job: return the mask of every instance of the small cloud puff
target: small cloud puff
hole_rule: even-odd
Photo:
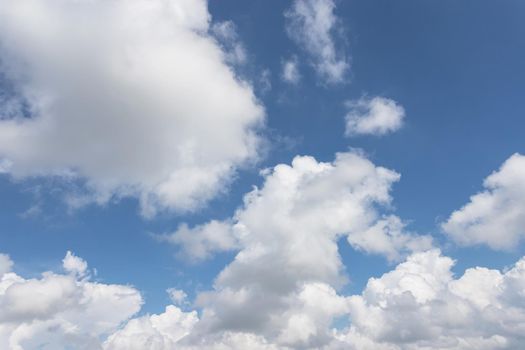
[[[354,101],[348,101],[346,104],[349,110],[345,117],[346,125],[345,135],[350,136],[366,134],[379,136],[399,130],[403,125],[405,114],[404,108],[392,99],[381,97],[375,97],[371,98],[364,98]]]

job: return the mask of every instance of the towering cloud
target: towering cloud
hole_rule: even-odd
[[[525,236],[525,155],[515,154],[504,162],[500,169],[486,178],[483,183],[485,190],[471,197],[469,203],[452,213],[450,217],[442,226],[445,233],[455,241],[463,245],[485,244],[494,249],[510,249],[516,246]]]
[[[337,241],[344,237],[357,249],[370,253],[381,254],[392,260],[397,260],[407,253],[431,248],[431,237],[413,235],[404,231],[402,222],[395,216],[382,216],[379,206],[388,207],[391,200],[389,193],[392,184],[400,178],[396,172],[375,165],[357,152],[338,153],[333,163],[321,163],[310,157],[296,157],[291,165],[281,164],[264,172],[265,180],[262,188],[256,188],[245,196],[243,207],[239,208],[231,219],[223,222],[213,221],[191,229],[183,225],[173,235],[163,237],[180,245],[184,254],[197,259],[206,258],[215,251],[238,250],[236,257],[218,276],[214,285],[214,290],[200,294],[196,302],[203,310],[202,317],[189,339],[198,339],[201,334],[212,334],[224,332],[251,332],[281,346],[304,347],[325,345],[331,338],[331,324],[335,317],[342,316],[347,312],[347,304],[344,297],[338,295],[337,291],[345,282],[344,266],[338,253]]]
[[[32,176],[60,176],[77,179],[85,183],[87,192],[83,198],[76,198],[76,203],[90,201],[104,202],[112,197],[135,196],[140,199],[143,215],[152,215],[159,209],[186,211],[199,207],[227,186],[236,168],[257,157],[258,138],[256,130],[263,120],[263,109],[257,101],[249,84],[239,80],[226,62],[239,58],[239,53],[226,52],[210,32],[210,17],[205,0],[168,1],[128,0],[103,1],[6,0],[0,3],[0,73],[11,82],[13,92],[22,103],[6,103],[0,107],[0,169],[17,178]],[[214,33],[227,41],[232,39],[232,25],[227,22],[214,28]]]

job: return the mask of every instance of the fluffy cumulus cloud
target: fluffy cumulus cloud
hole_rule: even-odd
[[[450,218],[442,225],[444,232],[455,241],[463,245],[485,244],[494,249],[510,249],[516,246],[525,236],[525,155],[515,154],[504,162],[500,169],[486,178],[483,183],[485,190],[472,196],[469,203],[451,214]]]
[[[519,350],[525,339],[525,257],[504,272],[482,267],[468,268],[461,277],[455,278],[451,270],[454,260],[441,254],[436,248],[427,251],[414,253],[392,270],[377,278],[371,278],[361,295],[343,296],[326,283],[312,281],[303,283],[293,292],[278,300],[273,300],[271,313],[265,309],[276,295],[276,288],[270,295],[260,292],[259,299],[251,301],[260,307],[255,311],[246,304],[255,286],[248,284],[238,290],[229,289],[221,298],[221,313],[229,312],[231,317],[226,324],[217,324],[210,329],[209,317],[219,317],[218,310],[205,307],[200,318],[194,311],[185,311],[170,305],[163,314],[145,316],[129,321],[125,327],[111,335],[104,343],[104,348],[113,350],[146,348],[158,350],[179,349],[303,349],[312,348],[338,350],[348,349],[357,350],[445,350],[491,350],[498,349]],[[337,316],[349,319],[349,326],[342,328],[334,328],[333,321]]]
[[[174,349],[177,347],[176,343],[184,337],[187,336],[198,321],[197,313],[194,311],[187,313],[174,306],[170,305],[166,309],[164,313],[157,315],[149,315],[134,319],[128,322],[124,328],[113,334],[108,338],[104,344],[104,349],[109,350],[139,350],[143,349],[158,350],[164,350]]]
[[[238,250],[236,257],[216,278],[213,290],[201,293],[197,298],[196,305],[202,309],[202,317],[187,341],[191,343],[207,335],[228,332],[241,332],[255,334],[280,347],[315,347],[327,344],[332,336],[331,324],[334,318],[344,315],[347,309],[346,299],[336,293],[345,282],[344,267],[338,253],[337,241],[345,237],[351,245],[368,253],[381,254],[394,261],[411,251],[425,250],[431,246],[431,239],[426,236],[418,236],[405,232],[401,220],[393,215],[383,215],[378,207],[388,207],[391,201],[390,193],[391,185],[399,179],[399,175],[393,171],[375,165],[357,152],[338,153],[334,162],[324,163],[307,156],[297,156],[290,165],[281,164],[264,172],[265,181],[261,188],[256,188],[245,196],[244,203],[228,221],[213,221],[190,229],[184,225],[171,235],[163,237],[181,246],[182,253],[197,259],[206,258],[215,251]]]
[[[11,269],[13,264],[7,256],[0,254],[0,348],[13,350],[32,349],[63,349],[67,348],[86,349],[100,349],[100,339],[112,333],[139,310],[142,303],[142,297],[137,290],[129,286],[105,284],[90,281],[86,262],[69,252],[63,262],[64,274],[46,272],[39,278],[26,279],[14,273]]]
[[[16,178],[32,176],[59,176],[82,181],[87,190],[70,201],[77,204],[91,201],[104,202],[114,197],[134,196],[140,199],[144,215],[152,215],[159,209],[182,211],[193,210],[224,189],[237,168],[257,157],[257,129],[263,121],[264,111],[254,96],[251,86],[238,78],[227,62],[245,60],[242,47],[237,42],[234,27],[229,21],[211,27],[206,0],[169,1],[165,0],[89,0],[74,1],[64,0],[4,0],[0,4],[0,69],[26,108],[15,113],[16,103],[3,104],[0,110],[0,169]]]
[[[376,97],[372,98],[362,98],[356,101],[350,101],[346,103],[349,110],[345,117],[346,125],[345,135],[350,136],[361,134],[382,135],[399,130],[403,124],[405,116],[405,112],[404,108],[393,100],[382,97]]]
[[[394,350],[437,349],[471,350],[478,349],[520,349],[525,339],[523,331],[525,326],[525,257],[506,272],[479,267],[467,269],[461,278],[455,279],[451,271],[454,261],[448,257],[442,256],[438,250],[432,250],[414,254],[393,270],[378,278],[370,279],[362,295],[348,297],[349,312],[352,323],[347,333],[338,335],[340,341],[355,344],[355,349],[390,349]]]
[[[168,290],[177,305],[168,305],[163,313],[130,318],[139,310],[142,300],[139,291],[129,286],[104,284],[91,281],[87,263],[69,251],[63,261],[64,274],[47,272],[38,278],[26,279],[12,272],[13,264],[7,255],[0,255],[0,348],[13,350],[30,349],[67,349],[131,350],[135,349],[170,350],[174,349],[193,350],[202,349],[217,350],[236,349],[275,350],[280,349],[381,350],[469,350],[520,349],[525,339],[525,257],[504,271],[478,267],[468,269],[457,279],[451,270],[455,261],[435,249],[410,254],[404,261],[382,276],[370,279],[360,295],[344,295],[338,289],[342,276],[341,265],[331,274],[330,264],[340,265],[335,249],[327,249],[322,260],[312,247],[312,259],[305,253],[295,261],[283,251],[292,252],[302,242],[293,237],[291,242],[277,241],[270,247],[269,240],[278,236],[268,234],[268,241],[246,246],[218,277],[213,290],[199,294],[194,304],[200,310],[187,310],[186,295],[182,290]],[[347,326],[335,328],[334,319],[347,319]],[[271,258],[278,259],[281,264],[272,262]],[[309,232],[304,232],[308,242]]]
[[[335,5],[334,0],[295,0],[290,9],[285,12],[285,16],[287,21],[287,32],[290,38],[296,42],[308,55],[316,72],[323,82],[331,84],[344,82],[350,66],[350,63],[343,50],[337,48],[336,42],[341,31],[341,27],[338,18],[334,15]]]
[[[296,156],[291,165],[281,164],[262,172],[265,180],[261,189],[257,188],[245,195],[243,207],[239,208],[231,219],[223,221],[214,220],[191,228],[183,223],[174,234],[163,235],[158,238],[180,246],[182,255],[198,260],[205,259],[215,252],[246,249],[251,246],[271,246],[274,254],[273,245],[285,247],[287,242],[296,248],[292,251],[283,251],[297,258],[305,252],[312,255],[315,250],[320,256],[330,256],[324,253],[333,251],[335,242],[339,238],[345,236],[350,244],[357,249],[367,252],[381,254],[392,260],[399,259],[405,253],[429,248],[432,242],[428,236],[419,236],[406,232],[403,222],[394,215],[382,215],[377,206],[389,207],[391,201],[390,188],[401,176],[395,172],[375,165],[358,152],[338,153],[333,163],[324,163],[307,156]]]

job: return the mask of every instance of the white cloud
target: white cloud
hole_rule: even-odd
[[[397,260],[408,252],[428,249],[431,245],[431,237],[408,234],[404,229],[404,225],[400,219],[393,215],[382,217],[376,209],[376,204],[388,207],[391,200],[389,193],[391,185],[399,179],[399,175],[391,170],[376,166],[357,152],[338,153],[333,163],[321,163],[310,157],[296,157],[290,166],[281,163],[270,170],[263,171],[266,180],[262,189],[256,189],[245,195],[244,207],[237,210],[233,218],[225,221],[213,221],[190,228],[184,223],[173,234],[155,236],[159,239],[180,246],[183,256],[200,261],[208,258],[215,252],[245,249],[247,244],[255,244],[247,239],[276,235],[276,239],[291,239],[292,235],[303,235],[310,230],[312,239],[325,236],[331,240],[346,234],[349,243],[357,249],[367,252],[381,254],[392,260]]]
[[[245,49],[243,44],[240,41],[235,24],[231,21],[222,21],[224,22],[219,22],[212,25],[212,31],[215,36],[224,47],[226,53],[226,57],[227,61],[233,64],[242,64],[246,63],[247,59],[246,49]]]
[[[159,209],[184,211],[196,209],[225,188],[237,168],[257,157],[258,138],[256,130],[263,120],[264,111],[254,96],[250,85],[238,79],[226,62],[231,58],[214,37],[220,32],[232,40],[229,21],[215,27],[215,34],[210,34],[210,17],[205,0],[165,1],[131,0],[102,1],[7,0],[0,2],[0,30],[2,73],[11,80],[28,104],[33,118],[11,117],[11,106],[0,110],[0,114],[7,113],[9,117],[0,120],[0,168],[16,178],[56,175],[84,180],[88,193],[71,201],[80,204],[92,201],[103,203],[114,197],[135,196],[140,199],[143,214],[152,216]]]
[[[345,118],[346,124],[345,135],[350,136],[360,134],[382,135],[396,131],[402,127],[405,116],[405,112],[404,108],[394,101],[390,99],[381,97],[376,97],[372,98],[362,98],[356,101],[351,101],[346,104],[349,110]]]
[[[338,19],[334,14],[335,4],[333,0],[295,0],[291,8],[284,13],[287,20],[287,32],[291,39],[293,40],[307,52],[318,75],[325,83],[339,83],[344,82],[350,64],[343,51],[336,48],[334,34],[341,30]]]
[[[321,163],[310,157],[296,157],[291,165],[281,164],[263,172],[265,179],[262,188],[256,188],[245,196],[243,205],[230,220],[218,222],[214,221],[191,229],[184,226],[168,238],[192,258],[208,257],[212,252],[231,248],[239,250],[233,262],[226,267],[215,280],[214,289],[199,295],[196,304],[203,309],[201,319],[196,326],[194,338],[219,332],[247,332],[255,334],[280,347],[316,347],[327,343],[331,338],[331,323],[333,318],[344,314],[344,301],[335,291],[345,283],[344,267],[338,253],[337,241],[345,235],[351,245],[366,252],[382,254],[391,259],[398,259],[413,250],[427,249],[431,244],[430,238],[406,233],[400,220],[393,216],[383,217],[378,208],[389,206],[391,199],[389,192],[392,185],[400,176],[391,170],[376,166],[357,152],[338,153],[333,163]]]
[[[303,349],[308,348],[368,350],[505,349],[518,350],[525,340],[525,257],[503,272],[482,267],[469,268],[457,279],[452,272],[454,261],[436,249],[413,253],[392,270],[377,278],[371,278],[361,294],[348,296],[341,293],[340,287],[345,283],[344,267],[337,251],[337,239],[346,235],[351,243],[364,250],[389,256],[390,249],[406,245],[394,256],[399,256],[410,247],[412,241],[398,238],[405,236],[417,242],[418,236],[403,233],[402,223],[395,216],[380,216],[378,206],[388,206],[390,186],[399,176],[390,170],[376,166],[358,153],[339,153],[333,163],[321,163],[310,157],[296,157],[290,166],[281,164],[266,172],[263,186],[246,195],[244,206],[238,209],[231,221],[221,222],[194,231],[196,235],[213,227],[232,226],[230,232],[238,243],[240,250],[233,261],[218,275],[211,290],[199,294],[194,304],[199,310],[183,311],[180,306],[189,307],[186,293],[179,289],[167,290],[176,305],[169,305],[163,313],[138,317],[121,324],[138,311],[142,301],[139,293],[132,287],[96,283],[89,280],[87,262],[69,252],[62,262],[66,275],[47,272],[37,279],[26,279],[11,272],[12,263],[8,256],[0,254],[0,347],[14,350],[32,348],[54,349],[66,347],[110,350],[137,349],[169,350],[224,349]],[[334,319],[348,320],[348,326],[335,328]]]
[[[525,256],[505,272],[479,267],[467,269],[461,277],[455,279],[451,270],[454,264],[452,259],[442,255],[438,249],[415,253],[403,262],[379,278],[371,278],[361,295],[340,296],[333,287],[321,282],[306,282],[289,294],[283,294],[281,300],[274,300],[273,310],[269,314],[265,309],[269,300],[279,294],[278,289],[262,291],[255,303],[260,307],[255,312],[245,304],[254,286],[247,285],[237,290],[230,288],[222,297],[223,306],[238,317],[236,328],[234,324],[208,329],[208,317],[216,315],[217,309],[204,308],[202,317],[198,318],[195,312],[184,312],[170,305],[164,313],[131,320],[123,329],[110,336],[104,345],[106,350],[134,349],[146,348],[159,350],[180,349],[297,349],[309,348],[367,350],[435,350],[439,349],[466,350],[520,349],[525,339],[525,296],[522,291],[525,287]],[[350,322],[347,328],[335,329],[333,323],[334,317],[348,317]],[[250,329],[255,319],[260,317],[270,323],[265,327]]]
[[[183,305],[187,303],[187,294],[182,290],[174,288],[169,288],[167,291],[169,296],[171,300],[174,305],[179,305],[179,306]]]
[[[506,160],[499,170],[493,173],[484,180],[485,190],[471,197],[469,203],[452,213],[448,220],[441,225],[445,233],[459,244],[466,245],[485,244],[494,249],[512,249],[525,237],[525,155],[515,154]]]
[[[9,257],[9,256],[4,254],[0,254],[0,277],[1,277],[6,273],[10,272],[13,265],[13,263]]]
[[[178,348],[176,343],[184,337],[188,335],[198,321],[197,313],[194,311],[186,313],[174,306],[168,306],[163,314],[155,315],[149,315],[131,320],[124,328],[111,335],[104,344],[104,350],[140,350],[144,349],[153,350],[168,350]]]
[[[348,242],[357,249],[371,253],[384,255],[390,261],[400,260],[402,256],[408,252],[426,250],[432,246],[432,240],[430,236],[420,236],[408,234],[405,230],[405,225],[397,216],[391,215],[384,217],[366,230],[352,234],[347,237]]]
[[[379,278],[371,278],[362,295],[349,297],[350,316],[352,320],[351,327],[345,335],[340,334],[340,339],[355,344],[369,344],[369,346],[357,346],[356,349],[376,349],[382,346],[386,349],[404,350],[427,349],[453,349],[457,350],[478,349],[519,349],[525,340],[523,330],[525,326],[525,297],[521,291],[525,285],[525,257],[518,261],[514,267],[505,273],[480,267],[468,269],[460,279],[454,279],[451,269],[454,263],[452,259],[443,256],[436,249],[427,252],[414,254],[392,271]]]
[[[282,62],[282,79],[286,82],[293,84],[297,84],[300,81],[301,77],[298,66],[299,64],[297,57],[295,57],[295,56],[288,60]]]
[[[39,278],[26,279],[10,271],[12,264],[6,255],[0,255],[0,348],[16,350],[27,349],[58,349],[71,348],[96,349],[100,348],[99,338],[104,337],[116,330],[118,326],[139,311],[142,301],[140,294],[136,289],[128,286],[97,283],[81,277],[78,272],[86,273],[87,265],[83,260],[68,252],[63,262],[64,269],[71,273],[66,275],[46,272]]]
[[[213,254],[219,252],[223,252],[235,250],[239,247],[239,242],[230,223],[217,221],[213,220],[205,224],[190,228],[185,224],[181,224],[174,234],[160,235],[155,236],[156,239],[180,246],[181,250],[179,254],[181,258],[186,258],[195,261],[201,261],[207,259]]]
[[[72,253],[69,250],[63,260],[63,266],[66,271],[74,274],[80,277],[84,277],[86,275],[88,266],[86,261],[76,256]]]

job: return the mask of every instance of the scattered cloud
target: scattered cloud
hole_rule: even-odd
[[[214,23],[211,28],[211,30],[214,35],[222,45],[226,54],[226,59],[229,63],[234,64],[242,64],[246,63],[247,59],[246,49],[240,40],[237,31],[236,25],[231,21],[224,21],[222,22]]]
[[[69,250],[62,261],[62,272],[47,272],[30,279],[15,273],[11,257],[0,253],[0,348],[4,349],[197,350],[274,350],[311,349],[344,350],[520,349],[525,340],[525,257],[503,271],[481,267],[468,268],[459,278],[452,271],[455,261],[434,247],[432,237],[409,232],[402,219],[392,213],[392,187],[401,178],[397,172],[374,164],[359,151],[338,152],[332,162],[322,162],[310,156],[296,156],[290,164],[280,164],[261,172],[263,183],[248,193],[230,217],[197,225],[180,224],[175,231],[154,238],[175,245],[181,259],[196,263],[228,251],[235,257],[219,273],[208,290],[199,290],[192,301],[183,289],[167,289],[171,304],[161,313],[137,315],[144,301],[139,291],[131,286],[97,282],[86,261]],[[196,210],[227,187],[237,169],[261,156],[259,129],[264,121],[264,111],[254,94],[252,84],[239,79],[234,66],[246,63],[247,55],[232,21],[212,23],[205,0],[156,1],[142,0],[85,1],[5,0],[0,3],[0,76],[7,78],[19,96],[0,95],[0,171],[16,179],[54,176],[86,185],[81,192],[67,195],[72,207],[127,197],[139,198],[143,216],[152,216],[160,210],[180,212]],[[525,156],[516,153],[484,181],[484,189],[442,224],[443,232],[461,245],[485,244],[495,249],[514,249],[525,235]],[[324,84],[344,83],[351,65],[343,50],[337,48],[341,29],[333,0],[294,0],[286,15],[288,35],[302,48]],[[376,97],[349,101],[345,135],[384,135],[402,128],[406,110],[392,99]],[[379,277],[370,278],[362,293],[347,296],[342,290],[349,280],[346,271],[360,266],[345,266],[337,247],[343,240],[365,254],[377,254],[398,265]],[[282,80],[292,84],[299,84],[298,57],[282,62]],[[263,93],[271,88],[271,71],[263,70],[257,83]],[[21,215],[26,218],[39,213],[40,206],[34,206]]]
[[[263,69],[260,75],[258,83],[259,89],[260,90],[262,94],[264,94],[268,92],[272,89],[272,75],[270,70],[268,69]]]
[[[372,98],[364,98],[354,101],[350,101],[346,103],[349,110],[345,118],[346,124],[346,128],[345,132],[346,136],[350,136],[362,134],[368,134],[380,136],[396,131],[402,127],[405,116],[405,112],[404,108],[393,100],[382,97],[376,97]]]
[[[143,302],[141,295],[137,290],[129,286],[104,284],[91,281],[87,277],[87,262],[69,252],[62,262],[67,274],[59,274],[45,271],[40,278],[25,279],[11,271],[13,264],[7,255],[0,255],[0,348],[17,350],[28,349],[62,349],[69,348],[100,349],[100,338],[112,333],[124,322],[138,312]]]
[[[287,21],[286,28],[289,37],[306,52],[317,74],[324,83],[332,84],[345,82],[350,63],[343,50],[336,48],[336,41],[337,35],[341,30],[339,19],[334,15],[335,5],[334,0],[295,0],[290,9],[285,12],[285,17]]]
[[[293,84],[298,84],[301,78],[301,76],[299,70],[299,64],[298,60],[296,56],[293,56],[293,57],[289,59],[282,62],[282,78],[285,82]]]
[[[447,221],[442,224],[443,231],[456,242],[462,245],[468,245],[485,244],[494,249],[502,250],[515,248],[525,236],[525,155],[515,154],[504,162],[500,169],[486,178],[483,183],[485,190],[472,196],[469,202],[460,209],[453,212]]]
[[[72,2],[31,0],[25,1],[7,0],[0,3],[1,73],[10,80],[27,104],[31,117],[13,116],[14,107],[11,103],[0,110],[0,170],[18,179],[34,176],[56,176],[84,181],[87,190],[72,204],[105,203],[110,199],[131,196],[139,198],[143,215],[152,216],[159,210],[185,212],[201,207],[211,198],[225,190],[237,168],[257,158],[259,141],[257,129],[263,123],[264,111],[247,82],[239,80],[229,64],[233,56],[238,62],[243,57],[240,49],[231,51],[224,49],[217,36],[230,43],[236,42],[233,24],[225,21],[210,28],[210,17],[205,0],[163,1],[134,0]]]
[[[187,303],[187,294],[182,290],[174,288],[169,288],[167,291],[171,301],[175,305],[181,306]]]

